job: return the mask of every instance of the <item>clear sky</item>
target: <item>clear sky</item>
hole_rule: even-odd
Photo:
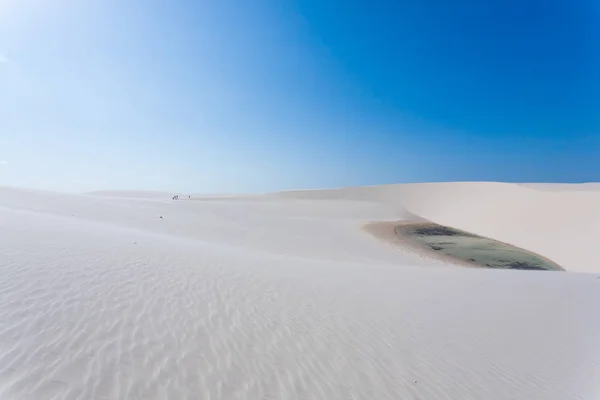
[[[206,192],[258,192],[295,188],[313,188],[425,181],[476,180],[567,182],[600,181],[600,3],[596,0],[381,1],[273,0],[140,1],[124,0],[0,0],[0,184],[77,192],[102,189],[137,189]]]

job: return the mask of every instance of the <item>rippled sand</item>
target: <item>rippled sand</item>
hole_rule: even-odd
[[[359,227],[370,220],[395,220],[411,213],[370,194],[371,199],[344,195],[336,198],[323,192],[195,201],[77,196],[0,188],[0,399],[366,399],[488,399],[567,400],[600,398],[600,322],[594,304],[600,304],[600,281],[592,274],[484,270],[456,268],[400,251],[364,233]]]

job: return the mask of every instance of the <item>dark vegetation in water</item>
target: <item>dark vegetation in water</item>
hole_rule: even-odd
[[[422,227],[415,228],[414,232],[419,235],[432,236],[452,236],[459,235],[459,232],[448,227],[441,226],[437,225],[430,226]]]
[[[532,264],[533,263],[521,262],[512,262],[508,264],[506,264],[506,267],[510,269],[525,270],[546,270],[546,269],[538,265]]]
[[[429,236],[454,236],[475,237],[475,235],[448,227],[434,224],[426,226],[420,226],[414,229],[414,233],[418,235]]]

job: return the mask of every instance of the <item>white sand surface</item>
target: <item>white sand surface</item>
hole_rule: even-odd
[[[600,282],[600,257],[595,246],[600,236],[600,190],[542,189],[513,184],[486,183],[444,183],[287,192],[260,196],[178,201],[140,194],[71,195],[0,187],[0,399],[278,399],[563,400],[600,398]],[[517,245],[555,260],[571,272],[553,272],[469,269],[435,262],[387,244],[360,228],[368,222],[410,219],[418,216]]]
[[[166,200],[171,199],[176,195],[180,193],[176,192],[147,191],[122,190],[110,190],[106,191],[95,191],[88,194],[96,196],[117,197],[125,198],[148,199],[162,199]]]
[[[523,186],[534,188],[540,190],[554,190],[565,191],[563,190],[572,191],[600,191],[600,183],[594,182],[590,182],[588,183],[573,184],[555,183],[532,183],[520,184]]]

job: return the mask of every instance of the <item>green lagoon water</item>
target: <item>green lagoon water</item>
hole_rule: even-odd
[[[441,254],[467,263],[489,268],[532,270],[564,270],[559,265],[538,255],[513,246],[456,229],[431,223],[399,225],[395,228],[396,235],[408,238]]]

